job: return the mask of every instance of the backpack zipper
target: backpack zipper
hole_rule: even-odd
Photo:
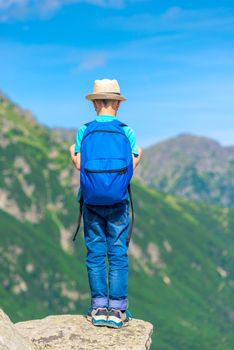
[[[127,171],[127,167],[125,167],[120,169],[104,170],[93,170],[85,168],[86,173],[87,172],[102,173],[109,173],[120,172],[118,173],[123,174]]]
[[[110,130],[106,130],[101,129],[97,130],[94,130],[86,134],[81,141],[81,145],[82,144],[86,137],[93,133],[98,132],[105,132],[114,133],[123,134],[121,135],[126,136],[125,133],[118,131]]]

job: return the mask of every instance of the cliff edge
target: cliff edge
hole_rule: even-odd
[[[13,324],[1,308],[0,311],[0,350],[91,350],[98,348],[104,350],[149,350],[151,345],[151,336],[153,332],[153,326],[151,323],[133,318],[130,322],[128,326],[120,329],[116,329],[104,327],[95,327],[82,315],[58,315],[48,316],[42,319],[20,322]]]

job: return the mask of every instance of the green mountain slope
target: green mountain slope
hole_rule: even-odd
[[[180,195],[192,200],[214,204],[226,207],[234,207],[234,185],[233,181],[234,175],[234,146],[225,147],[220,145],[218,142],[206,137],[195,136],[190,134],[182,134],[178,136],[159,143],[148,148],[144,152],[143,161],[137,172],[137,177],[149,185],[155,188],[168,193]]]
[[[22,110],[3,96],[0,102],[0,209],[0,268],[0,305],[14,321],[39,318],[50,314],[73,313],[84,313],[89,305],[89,291],[85,265],[85,253],[83,234],[79,235],[74,245],[72,241],[77,213],[76,194],[73,189],[78,186],[78,174],[71,167],[68,154],[68,145],[56,137],[52,131],[38,124],[28,112]],[[152,350],[232,350],[234,342],[233,328],[234,320],[234,217],[233,209],[220,208],[213,205],[198,204],[179,197],[168,195],[152,189],[135,179],[133,186],[136,222],[129,250],[129,307],[135,317],[147,320],[155,325]]]

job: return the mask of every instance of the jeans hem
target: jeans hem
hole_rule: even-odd
[[[108,307],[108,298],[106,297],[95,297],[97,298],[92,298],[91,303],[92,308],[107,307]]]
[[[126,310],[128,307],[128,299],[116,300],[110,299],[109,302],[109,306],[110,308],[114,308],[120,310]]]

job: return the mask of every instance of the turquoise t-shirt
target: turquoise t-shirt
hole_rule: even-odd
[[[129,139],[132,150],[133,155],[136,157],[140,156],[139,155],[138,148],[136,144],[135,134],[134,133],[133,129],[128,126],[123,126],[123,130],[128,138]],[[75,146],[75,153],[76,153],[80,152],[81,144],[81,143],[85,130],[87,127],[86,125],[82,125],[78,130],[77,132]],[[109,115],[98,115],[95,119],[96,121],[101,122],[109,122],[115,119],[116,119],[116,117]],[[77,198],[78,202],[80,200],[81,190],[80,188],[78,194]]]

